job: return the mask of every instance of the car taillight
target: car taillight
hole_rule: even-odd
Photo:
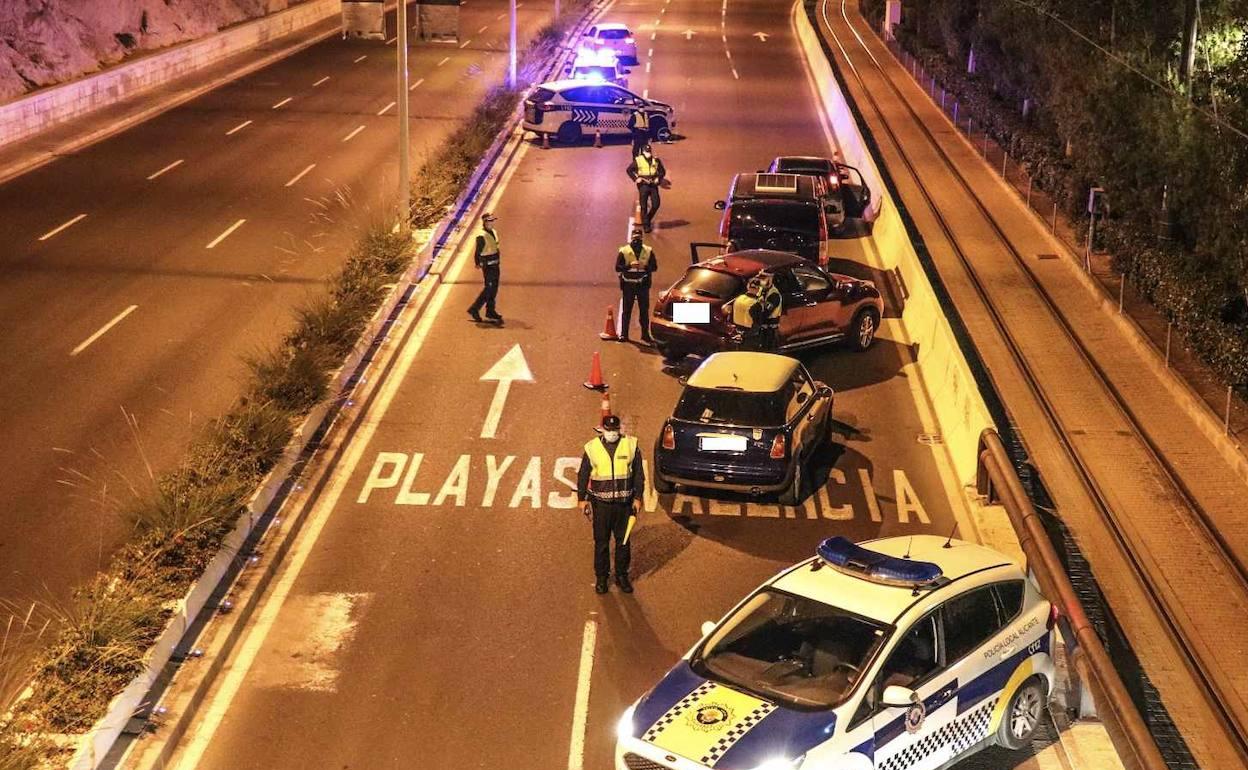
[[[632,37],[626,37],[625,42],[629,44],[633,44],[636,40]]]
[[[661,445],[664,449],[671,450],[675,450],[674,431],[670,423],[664,426],[661,441]]]
[[[1060,610],[1056,604],[1051,604],[1048,618],[1046,624],[1047,630],[1052,631],[1055,627],[1061,615]]]
[[[786,447],[786,442],[785,435],[782,433],[777,435],[773,441],[770,451],[770,457],[774,459],[781,459],[785,457]]]

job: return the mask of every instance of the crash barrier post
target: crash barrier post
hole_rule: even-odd
[[[980,434],[977,490],[990,501],[999,501],[1005,509],[1027,561],[1026,567],[1036,578],[1044,594],[1059,609],[1070,663],[1076,675],[1082,714],[1089,696],[1118,753],[1128,770],[1167,770],[1167,766],[1134,702],[1122,682],[1093,626],[1090,622],[1040,518],[1010,460],[1006,449],[995,429],[987,428]]]

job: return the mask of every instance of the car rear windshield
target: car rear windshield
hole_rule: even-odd
[[[711,389],[687,387],[674,410],[674,417],[682,421],[750,427],[771,427],[784,425],[786,421],[786,398],[784,392],[759,393],[722,388]]]
[[[542,87],[538,87],[533,90],[529,96],[529,100],[535,103],[544,103],[551,100],[555,96],[555,92],[549,89]]]
[[[730,227],[752,229],[757,228],[816,235],[820,232],[817,207],[809,204],[766,201],[739,201],[733,203],[731,210]]]
[[[690,269],[679,283],[674,288],[678,291],[686,290],[700,296],[715,299],[728,300],[741,294],[745,290],[742,281],[734,275],[705,268],[695,268]]]
[[[615,67],[611,67],[596,65],[581,65],[574,68],[574,77],[578,79],[586,79],[611,80],[616,77]]]
[[[829,162],[825,160],[815,159],[784,159],[779,162],[777,171],[789,173],[823,175],[831,172],[831,166]]]
[[[628,35],[628,31],[621,29],[604,29],[599,32],[600,39],[613,40],[625,39]]]

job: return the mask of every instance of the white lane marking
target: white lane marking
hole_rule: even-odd
[[[273,105],[271,109],[278,109],[292,101],[293,97],[288,97],[284,99]]]
[[[568,770],[583,770],[586,732],[597,630],[597,622],[591,618],[587,620],[584,628],[573,713],[569,751]]]
[[[69,355],[72,357],[80,353],[110,330],[127,316],[137,309],[138,305],[131,305],[101,327],[98,330],[72,350]]]
[[[326,76],[313,83],[313,87],[317,87],[329,80],[331,76]]]
[[[289,188],[295,184],[304,176],[317,166],[315,163],[309,165],[288,181],[284,186]]]
[[[661,23],[661,18],[656,18],[653,25],[657,30],[657,28]]]
[[[184,163],[184,159],[178,159],[150,175],[145,178],[149,181],[153,180]]]
[[[497,386],[480,433],[481,438],[496,438],[497,430],[511,385],[513,381],[533,382],[534,378],[518,342],[494,364],[479,380],[484,381],[497,381]]]
[[[362,55],[357,58],[353,60],[353,63],[358,63],[366,59],[367,58],[367,54],[363,55]]]
[[[496,20],[499,20],[503,19],[505,14],[501,13],[496,16]]]
[[[732,58],[730,50],[725,49],[725,53],[727,58],[731,61]]]
[[[243,129],[254,122],[251,120],[247,120],[226,132],[226,135],[229,136]]]
[[[343,138],[341,142],[348,142],[356,136],[367,127],[363,125],[360,125]]]
[[[419,78],[413,85],[409,87],[409,92],[414,90],[425,82],[425,78]]]
[[[208,244],[206,245],[206,249],[213,249],[247,221],[244,219],[239,219],[233,224]]]
[[[643,89],[643,97],[644,99],[648,99],[648,88],[644,88],[646,89]]]
[[[721,34],[721,39],[726,45],[727,41],[726,34]]]
[[[651,62],[647,60],[645,68],[646,73],[650,73],[651,71]]]
[[[649,48],[647,52],[647,56],[648,58],[653,56],[653,48]]]
[[[477,30],[477,34],[480,34],[484,32],[488,27],[488,25],[483,25]]]
[[[394,43],[398,40],[397,35],[395,37],[389,38],[391,39],[385,41],[385,44],[389,45]]]
[[[665,7],[660,10],[661,15],[662,14],[665,14],[667,9],[666,7]]]
[[[656,37],[657,32],[652,32],[651,37],[650,35],[650,40],[653,41],[657,38]]]
[[[440,67],[447,63],[450,59],[450,57],[445,57],[440,61],[438,62],[436,66]]]
[[[463,42],[459,47],[461,50],[465,48],[472,43],[472,39],[468,39]]]
[[[516,5],[517,8],[521,7],[525,4],[522,2],[517,2]]]
[[[45,241],[87,217],[87,214],[83,213],[76,216],[64,223],[39,237],[38,241]]]
[[[738,72],[735,68],[736,67],[732,67],[732,73],[735,79],[740,80]]]
[[[380,110],[377,114],[378,116],[382,116],[392,108],[396,106],[396,103],[392,101]]]

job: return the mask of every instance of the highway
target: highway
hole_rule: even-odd
[[[117,506],[151,486],[146,468],[165,469],[207,419],[223,412],[237,396],[247,370],[242,359],[274,345],[290,325],[294,308],[319,291],[360,231],[390,207],[396,182],[395,44],[378,41],[344,41],[336,36],[113,137],[0,185],[0,329],[5,418],[0,425],[5,470],[0,481],[0,597],[23,611],[33,599],[60,601],[103,563],[128,532]],[[411,44],[412,138],[417,160],[465,116],[506,65],[506,1],[474,0],[461,9],[462,44]],[[552,4],[544,0],[519,3],[521,41],[549,20]]]
[[[617,718],[695,642],[701,621],[717,618],[765,577],[810,554],[818,540],[836,533],[855,539],[923,532],[977,539],[940,444],[921,440],[935,429],[892,296],[878,343],[863,355],[832,349],[803,357],[813,374],[836,389],[837,440],[818,460],[817,491],[800,509],[759,501],[648,494],[634,539],[634,595],[594,595],[589,526],[577,511],[572,486],[582,446],[599,420],[599,395],[582,388],[592,353],[600,350],[615,409],[649,455],[656,430],[673,405],[690,365],[667,370],[651,349],[598,340],[606,307],[616,304],[615,251],[626,236],[635,192],[625,175],[627,144],[525,149],[492,203],[502,243],[501,327],[472,325],[464,311],[480,287],[470,256],[461,252],[416,325],[404,329],[394,364],[323,486],[314,492],[303,532],[202,709],[172,766],[210,770],[302,768],[610,768]],[[761,168],[776,154],[829,154],[833,139],[820,120],[785,6],[754,0],[619,0],[607,16],[631,25],[642,62],[631,70],[630,87],[676,106],[680,139],[657,149],[672,178],[651,239],[660,263],[655,292],[673,282],[688,264],[688,242],[714,239],[718,216],[711,203],[724,195],[733,173]],[[848,237],[835,243],[836,267],[881,282],[869,237]],[[1060,764],[992,750],[963,767],[1056,767]],[[500,409],[494,398],[499,384],[481,378],[502,360],[516,376]],[[497,418],[495,437],[482,427]]]

